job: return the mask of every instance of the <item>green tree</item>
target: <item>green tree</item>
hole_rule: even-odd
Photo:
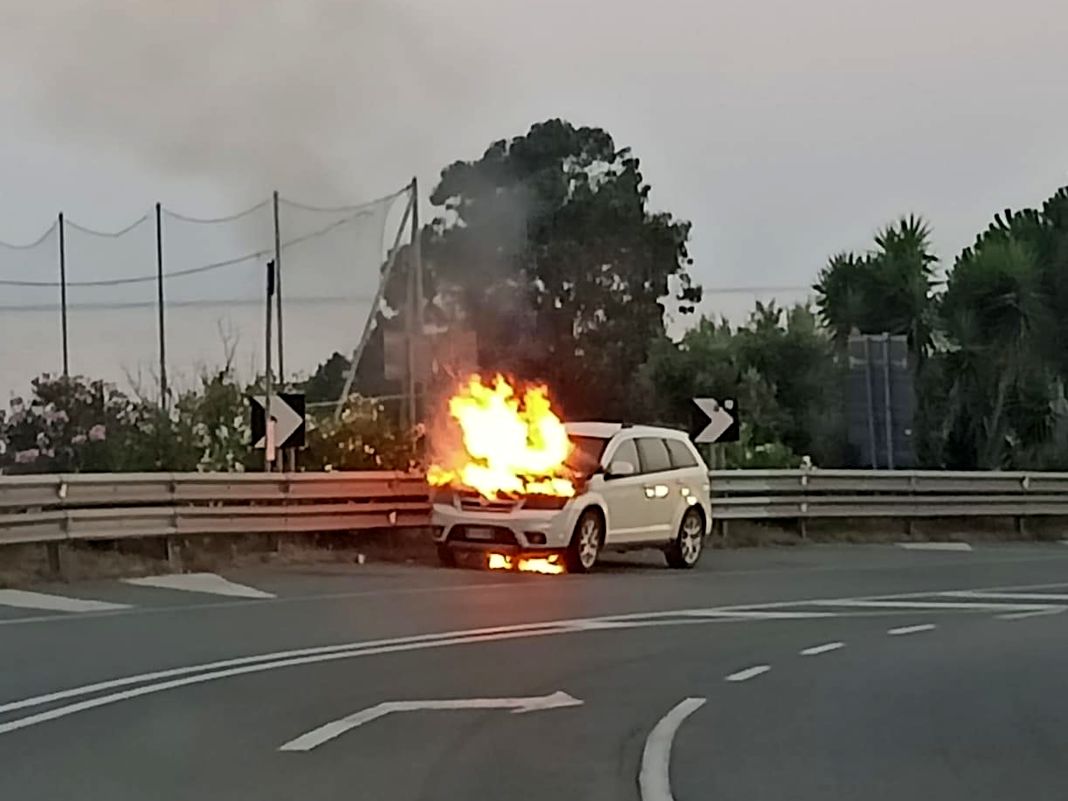
[[[1054,326],[1042,287],[1042,275],[1033,247],[1009,235],[981,238],[974,248],[965,250],[955,264],[940,309],[949,348],[944,357],[947,398],[943,428],[946,444],[946,462],[952,466],[996,469],[1023,465],[1020,457],[1038,448],[1051,434],[1055,423],[1054,406],[1059,390],[1052,364],[1042,354]]]
[[[922,359],[933,347],[934,308],[933,303],[934,271],[937,259],[930,250],[930,228],[922,218],[908,215],[879,231],[875,238],[875,248],[868,254],[841,253],[834,256],[820,272],[814,288],[821,320],[842,346],[854,330],[863,334],[907,334],[911,351]]]
[[[424,257],[432,275],[431,286],[440,308],[451,311],[478,334],[482,368],[547,379],[570,417],[625,415],[629,408],[628,385],[654,342],[664,334],[664,316],[674,289],[673,312],[690,313],[701,294],[690,279],[687,246],[690,224],[648,209],[649,186],[645,183],[638,159],[627,149],[618,149],[609,133],[597,128],[578,128],[558,119],[534,125],[526,135],[493,143],[477,162],[457,162],[445,169],[430,201],[443,210],[424,236]],[[395,280],[404,281],[403,264]]]

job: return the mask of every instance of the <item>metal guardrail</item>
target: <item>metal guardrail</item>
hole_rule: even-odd
[[[378,471],[368,472],[268,474],[93,474],[0,477],[0,544],[213,534],[272,533],[280,534],[426,525],[430,515],[428,491],[421,475]],[[804,521],[827,518],[893,517],[906,519],[969,516],[1068,516],[1068,473],[900,471],[798,469],[794,470],[712,470],[713,518],[724,521],[786,519]]]
[[[388,471],[273,474],[93,474],[0,477],[0,544],[207,534],[324,532],[427,524],[430,507],[427,488],[420,475]]]
[[[923,518],[968,516],[1000,516],[1015,517],[1068,515],[1068,473],[949,471],[897,471],[797,469],[793,470],[723,470],[711,472],[713,517],[722,520],[794,519],[803,521],[824,518],[878,517]]]

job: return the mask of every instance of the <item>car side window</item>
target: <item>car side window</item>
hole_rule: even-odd
[[[656,438],[648,438],[642,437],[637,440],[637,448],[641,464],[641,473],[651,473],[672,470],[670,455],[663,440]]]
[[[629,462],[634,468],[636,472],[641,470],[638,454],[633,440],[623,440],[616,448],[611,457],[610,462],[620,461]]]
[[[665,441],[674,469],[683,468],[696,467],[698,463],[689,447],[683,442],[679,440],[667,439]]]

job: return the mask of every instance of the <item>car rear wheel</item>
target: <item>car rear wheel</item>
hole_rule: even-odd
[[[704,519],[700,511],[695,508],[690,508],[683,516],[676,539],[669,545],[665,552],[668,565],[673,568],[680,569],[688,569],[694,567],[700,558],[703,548],[705,529]]]
[[[568,573],[584,573],[589,571],[595,564],[604,540],[604,522],[600,514],[595,509],[589,509],[582,513],[578,521],[565,555],[565,562]]]

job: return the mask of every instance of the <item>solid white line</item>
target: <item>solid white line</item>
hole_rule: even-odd
[[[887,632],[891,636],[904,635],[932,630],[937,627],[933,624],[921,624],[895,628],[891,628]]]
[[[705,698],[690,697],[683,700],[665,715],[655,726],[646,740],[643,751],[639,776],[640,798],[644,801],[674,801],[670,786],[670,753],[674,737],[682,722],[706,702]]]
[[[969,543],[961,542],[900,542],[895,544],[900,548],[908,550],[941,551],[973,551],[972,547]]]
[[[1026,593],[1000,592],[957,591],[939,593],[940,595],[950,597],[1019,601],[1068,601],[1068,594]]]
[[[0,590],[0,605],[74,613],[97,612],[130,608],[127,605],[93,600],[88,600],[28,591],[10,589]]]
[[[257,599],[274,598],[273,594],[227,580],[221,576],[211,573],[187,573],[125,579],[121,581],[133,585],[200,593]]]
[[[823,618],[839,616],[834,613],[827,612],[753,611],[707,610],[695,610],[682,613],[689,617],[730,618],[761,620],[775,620]]]
[[[837,607],[922,609],[935,611],[942,610],[965,610],[972,609],[980,611],[988,610],[1015,611],[1026,611],[1045,607],[1040,605],[1028,604],[974,602],[885,600],[847,600],[842,601],[832,600],[820,600],[808,602],[812,605]]]
[[[831,642],[822,645],[814,646],[801,650],[800,654],[805,656],[818,655],[839,649],[845,646],[843,642]]]
[[[498,628],[480,633],[476,630],[381,641],[311,649],[301,652],[309,655],[265,661],[263,656],[229,661],[235,667],[199,673],[88,699],[0,724],[0,735],[95,708],[180,687],[231,677],[281,668],[336,660],[449,646],[572,633],[582,633],[591,629],[582,626],[590,621],[578,620],[573,622],[561,621],[555,624],[530,624],[523,626]],[[44,703],[61,698],[84,695],[110,687],[133,684],[167,675],[188,674],[211,666],[202,665],[118,679],[13,702],[0,706],[0,712]],[[731,623],[735,621],[708,619],[707,623]],[[661,625],[674,625],[680,621],[664,620]],[[637,620],[636,626],[647,625],[647,621]]]
[[[744,681],[767,672],[771,669],[769,665],[758,665],[731,674],[725,677],[725,681],[738,682]]]
[[[1005,620],[1015,620],[1039,616],[1043,616],[1063,613],[1067,609],[1063,605],[1042,610],[1038,610],[1032,611],[998,615],[997,618]]]

